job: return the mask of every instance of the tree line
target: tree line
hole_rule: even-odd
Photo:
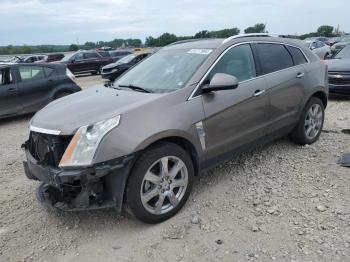
[[[236,27],[214,31],[203,30],[198,32],[192,36],[180,36],[170,33],[164,33],[158,37],[150,36],[146,38],[145,43],[142,43],[141,39],[115,39],[111,41],[107,41],[87,42],[81,45],[74,44],[68,45],[42,45],[32,46],[28,45],[16,46],[11,45],[5,46],[0,46],[0,55],[22,54],[41,53],[76,51],[80,49],[93,49],[106,46],[114,48],[119,48],[140,47],[145,46],[150,47],[165,46],[174,42],[188,39],[209,38],[225,38],[239,34],[241,31]],[[304,39],[308,37],[320,36],[331,37],[338,36],[343,33],[331,26],[327,25],[322,25],[314,32],[297,36],[289,36],[297,38]],[[258,23],[245,29],[243,33],[269,33],[266,29],[266,24]]]

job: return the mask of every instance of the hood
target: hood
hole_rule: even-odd
[[[74,133],[79,127],[95,123],[102,120],[111,118],[124,113],[130,110],[152,101],[163,95],[164,94],[157,94],[143,93],[130,90],[118,90],[110,88],[97,86],[59,99],[51,103],[35,114],[30,123],[31,126],[38,128],[60,131],[62,135],[69,135]]]
[[[332,59],[330,60],[326,60],[327,66],[328,64],[328,69],[330,72],[333,71],[350,71],[350,59]]]

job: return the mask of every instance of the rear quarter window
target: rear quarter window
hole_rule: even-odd
[[[304,64],[308,62],[301,50],[298,48],[290,46],[287,46],[287,47],[293,58],[295,66],[296,65]]]
[[[280,44],[258,43],[256,45],[260,61],[261,69],[261,73],[262,75],[274,72],[295,66],[293,62],[292,57],[284,45]]]

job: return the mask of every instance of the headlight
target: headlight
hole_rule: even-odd
[[[102,139],[110,130],[119,125],[120,119],[120,114],[119,116],[106,120],[98,122],[94,124],[80,127],[72,139],[65,152],[59,164],[60,167],[65,167],[86,166],[91,165],[96,151],[99,144]]]
[[[114,69],[110,72],[114,72],[113,73],[118,71],[120,69],[116,68]]]

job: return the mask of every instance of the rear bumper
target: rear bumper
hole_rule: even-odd
[[[25,148],[26,161],[23,162],[24,170],[26,175],[29,179],[38,180],[45,184],[45,187],[39,187],[39,190],[45,190],[45,192],[38,192],[38,195],[43,196],[39,199],[45,206],[49,205],[52,207],[67,211],[88,210],[112,207],[116,208],[120,211],[122,210],[123,198],[126,181],[133,163],[134,155],[127,156],[104,163],[92,167],[69,170],[46,166],[36,160],[31,154],[27,148]]]

